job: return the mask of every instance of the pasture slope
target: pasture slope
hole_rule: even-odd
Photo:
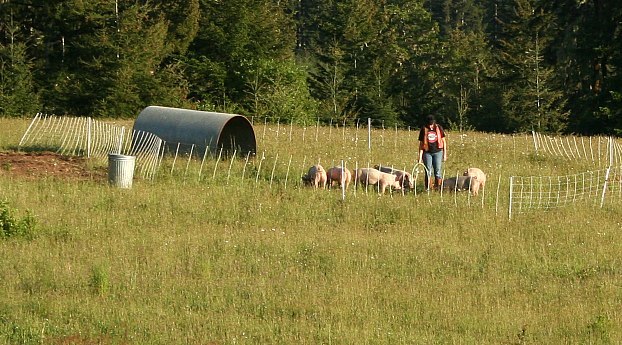
[[[131,190],[112,189],[102,177],[69,179],[46,174],[34,179],[13,174],[11,165],[0,165],[0,201],[5,201],[12,218],[21,219],[29,213],[37,221],[34,237],[0,237],[0,344],[616,344],[622,342],[622,276],[620,236],[622,209],[619,199],[608,199],[602,209],[588,200],[548,211],[527,212],[507,220],[507,182],[510,175],[566,175],[594,168],[582,161],[535,155],[529,136],[449,132],[448,175],[474,165],[489,174],[487,190],[481,195],[424,193],[420,176],[417,195],[396,193],[382,195],[362,189],[346,191],[344,201],[340,191],[300,188],[301,172],[319,160],[326,168],[344,160],[348,167],[381,164],[412,168],[416,150],[416,133],[410,130],[375,130],[370,152],[364,131],[348,128],[260,125],[256,127],[259,151],[251,163],[210,157],[202,163],[165,158],[154,181],[136,179]],[[13,151],[29,121],[1,119],[0,151]],[[100,172],[105,162],[91,162],[85,169]]]

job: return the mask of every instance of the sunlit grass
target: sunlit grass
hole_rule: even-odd
[[[619,343],[622,339],[622,271],[620,263],[622,207],[614,199],[602,209],[583,203],[547,212],[536,211],[507,220],[507,203],[496,209],[496,183],[514,174],[544,175],[567,174],[582,170],[589,164],[533,155],[531,137],[468,133],[462,137],[450,132],[450,155],[446,171],[454,173],[470,166],[480,166],[492,180],[484,208],[478,199],[466,195],[408,194],[379,195],[371,191],[349,189],[343,201],[339,190],[317,191],[300,187],[300,173],[318,160],[328,166],[345,159],[348,166],[382,163],[411,168],[416,154],[416,133],[398,132],[397,138],[387,129],[378,147],[356,140],[357,133],[320,127],[316,143],[314,127],[293,129],[290,143],[288,127],[282,127],[277,140],[275,131],[258,125],[259,157],[266,152],[260,171],[257,157],[249,162],[242,179],[245,160],[206,160],[199,178],[200,160],[187,165],[166,158],[154,181],[136,179],[131,190],[112,189],[105,181],[23,180],[0,173],[0,197],[23,215],[29,209],[38,222],[40,236],[33,240],[13,239],[0,242],[0,344],[72,343],[83,344],[404,344],[455,343],[490,344]],[[0,119],[9,134],[0,138],[0,149],[16,145],[28,122]],[[284,184],[289,163],[289,183]],[[357,136],[367,139],[362,128]]]

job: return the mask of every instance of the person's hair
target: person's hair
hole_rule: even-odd
[[[428,115],[426,119],[427,119],[427,125],[431,125],[435,124],[436,121],[434,115]]]

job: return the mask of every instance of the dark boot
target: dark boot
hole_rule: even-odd
[[[433,190],[434,188],[433,181],[429,176],[425,175],[424,177],[425,189],[427,191]]]
[[[435,186],[436,184],[435,188],[436,190],[440,190],[442,188],[442,184],[443,182],[442,178],[436,178],[435,181]]]

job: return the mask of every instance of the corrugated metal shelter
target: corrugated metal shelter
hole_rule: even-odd
[[[245,156],[249,153],[256,154],[256,140],[253,127],[246,117],[240,115],[155,106],[149,106],[141,111],[134,123],[134,130],[141,130],[155,134],[166,142],[169,149],[176,151],[179,143],[179,149],[187,152],[194,145],[194,152],[198,154],[204,152],[207,147],[213,152],[222,150],[224,154],[233,154],[234,150],[239,155]]]

